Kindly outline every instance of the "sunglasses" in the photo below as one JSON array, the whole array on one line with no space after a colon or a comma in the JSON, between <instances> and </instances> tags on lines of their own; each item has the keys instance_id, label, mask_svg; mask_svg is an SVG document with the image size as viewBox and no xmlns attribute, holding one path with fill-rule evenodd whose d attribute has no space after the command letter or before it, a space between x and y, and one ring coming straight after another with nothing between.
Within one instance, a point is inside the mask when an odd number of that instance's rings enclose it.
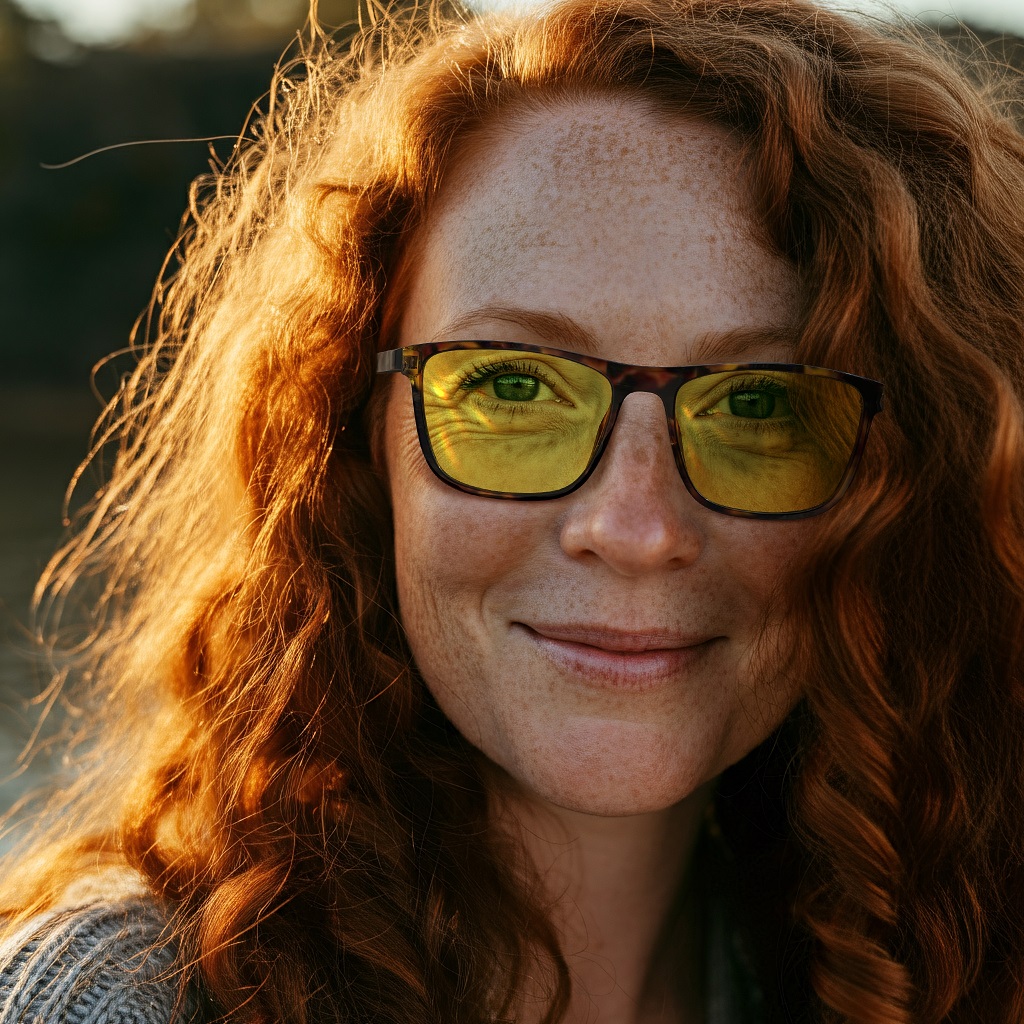
<instances>
[{"instance_id":1,"label":"sunglasses","mask_svg":"<svg viewBox=\"0 0 1024 1024\"><path fill-rule=\"evenodd\" d=\"M850 485L864 448L873 416L882 410L881 382L825 368L785 363L730 363L673 367L649 367L619 363L538 345L490 341L443 341L390 350L377 354L377 373L401 372L410 379L419 442L430 469L444 482L465 493L512 500L547 500L571 493L588 479L604 452L624 398L636 391L657 394L663 402L675 461L687 490L701 505L727 515L763 519L797 519L819 514L835 506Z\"/></svg>"}]
</instances>

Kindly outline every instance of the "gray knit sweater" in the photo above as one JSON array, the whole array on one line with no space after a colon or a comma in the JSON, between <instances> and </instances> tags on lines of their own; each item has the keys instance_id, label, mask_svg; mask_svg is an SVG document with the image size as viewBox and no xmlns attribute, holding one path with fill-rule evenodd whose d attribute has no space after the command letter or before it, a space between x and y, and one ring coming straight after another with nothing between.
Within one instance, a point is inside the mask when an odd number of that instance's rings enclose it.
<instances>
[{"instance_id":1,"label":"gray knit sweater","mask_svg":"<svg viewBox=\"0 0 1024 1024\"><path fill-rule=\"evenodd\" d=\"M169 1024L179 991L174 972L176 950L173 942L165 941L166 916L154 899L141 891L128 894L113 894L35 918L0 947L0 1024ZM707 1024L755 1024L759 1019L757 992L745 981L732 934L719 914L711 916L707 954ZM180 1022L199 1021L196 1001L186 997Z\"/></svg>"},{"instance_id":2,"label":"gray knit sweater","mask_svg":"<svg viewBox=\"0 0 1024 1024\"><path fill-rule=\"evenodd\" d=\"M179 992L172 973L175 959L174 946L160 942L165 920L155 901L139 896L111 903L102 902L48 914L33 920L0 949L0 1024L52 1024L168 1024Z\"/></svg>"}]
</instances>

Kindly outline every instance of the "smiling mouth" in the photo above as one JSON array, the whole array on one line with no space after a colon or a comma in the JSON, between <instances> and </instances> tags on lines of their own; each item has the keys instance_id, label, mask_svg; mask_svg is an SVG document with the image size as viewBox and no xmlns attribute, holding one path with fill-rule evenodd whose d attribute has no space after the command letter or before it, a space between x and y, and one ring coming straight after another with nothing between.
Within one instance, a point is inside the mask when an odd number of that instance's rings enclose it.
<instances>
[{"instance_id":1,"label":"smiling mouth","mask_svg":"<svg viewBox=\"0 0 1024 1024\"><path fill-rule=\"evenodd\" d=\"M616 650L591 643L555 638L523 624L515 623L537 652L562 675L589 689L624 691L640 693L678 682L697 668L724 637L711 637L681 646L651 646L659 641L650 635L620 633L614 637L602 637L603 643L611 642L621 646Z\"/></svg>"}]
</instances>

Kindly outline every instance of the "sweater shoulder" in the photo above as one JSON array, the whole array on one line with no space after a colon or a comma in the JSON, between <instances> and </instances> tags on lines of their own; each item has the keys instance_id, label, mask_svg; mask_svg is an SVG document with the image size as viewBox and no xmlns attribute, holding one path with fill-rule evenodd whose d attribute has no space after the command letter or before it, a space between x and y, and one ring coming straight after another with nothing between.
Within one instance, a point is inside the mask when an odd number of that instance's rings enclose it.
<instances>
[{"instance_id":1,"label":"sweater shoulder","mask_svg":"<svg viewBox=\"0 0 1024 1024\"><path fill-rule=\"evenodd\" d=\"M165 913L154 898L140 895L111 901L102 901L50 912L29 920L0 947L0 1024L40 1024L57 1020L71 1024L170 1024L178 998L179 984L175 970L177 949L167 933ZM190 1020L187 1013L177 1020Z\"/></svg>"}]
</instances>

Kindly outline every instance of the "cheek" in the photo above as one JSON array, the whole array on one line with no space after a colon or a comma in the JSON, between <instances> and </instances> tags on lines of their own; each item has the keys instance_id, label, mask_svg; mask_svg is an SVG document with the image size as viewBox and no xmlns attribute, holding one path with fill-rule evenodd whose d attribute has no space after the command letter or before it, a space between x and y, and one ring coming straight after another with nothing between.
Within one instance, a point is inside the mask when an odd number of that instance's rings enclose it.
<instances>
[{"instance_id":1,"label":"cheek","mask_svg":"<svg viewBox=\"0 0 1024 1024\"><path fill-rule=\"evenodd\" d=\"M406 389L396 390L390 396L386 414L384 460L391 494L397 579L400 593L404 590L410 598L420 591L426 596L438 597L456 587L463 570L482 563L484 553L478 550L487 530L479 528L480 512L473 498L449 486L435 476L426 461L419 442L411 400Z\"/></svg>"},{"instance_id":2,"label":"cheek","mask_svg":"<svg viewBox=\"0 0 1024 1024\"><path fill-rule=\"evenodd\" d=\"M736 578L747 605L743 614L748 623L749 644L744 654L740 678L748 682L740 691L741 702L749 728L766 736L790 711L802 694L803 681L792 678L786 667L787 658L793 647L798 626L789 616L787 606L792 593L795 567L801 562L819 527L817 518L787 523L781 522L772 524L744 521L749 527L749 540L737 549L737 556L733 562ZM758 627L764 622L763 633Z\"/></svg>"},{"instance_id":3,"label":"cheek","mask_svg":"<svg viewBox=\"0 0 1024 1024\"><path fill-rule=\"evenodd\" d=\"M392 500L396 581L400 619L418 669L438 703L465 735L474 735L476 728L459 705L474 701L460 681L485 678L483 651L486 645L486 627L483 610L486 596L505 563L510 532L500 524L502 503L465 494L438 480L427 465L418 441L411 401L406 390L395 390L389 400L384 435L384 459Z\"/></svg>"},{"instance_id":4,"label":"cheek","mask_svg":"<svg viewBox=\"0 0 1024 1024\"><path fill-rule=\"evenodd\" d=\"M470 670L464 664L470 650L459 630L459 619L452 612L461 561L453 539L463 532L457 514L445 507L444 490L455 492L434 478L421 453L408 394L396 391L389 402L385 431L385 462L392 504L396 585L399 617L416 666L436 700L451 719L450 700L445 694L443 684L447 673L442 668L457 669L460 675Z\"/></svg>"},{"instance_id":5,"label":"cheek","mask_svg":"<svg viewBox=\"0 0 1024 1024\"><path fill-rule=\"evenodd\" d=\"M415 631L408 627L421 618L421 606L427 605L424 614L436 616L434 604L436 574L435 563L443 559L446 542L444 532L437 529L436 499L433 494L432 475L421 452L407 381L398 376L388 398L385 414L383 458L392 506L396 581L402 620L412 641Z\"/></svg>"},{"instance_id":6,"label":"cheek","mask_svg":"<svg viewBox=\"0 0 1024 1024\"><path fill-rule=\"evenodd\" d=\"M767 609L775 591L785 593L792 584L794 572L810 547L819 528L817 518L803 520L766 522L752 519L728 518L723 521L724 530L729 534L722 541L722 550L726 552L727 571L730 575L729 585L736 588L748 605L748 613L760 609Z\"/></svg>"}]
</instances>

